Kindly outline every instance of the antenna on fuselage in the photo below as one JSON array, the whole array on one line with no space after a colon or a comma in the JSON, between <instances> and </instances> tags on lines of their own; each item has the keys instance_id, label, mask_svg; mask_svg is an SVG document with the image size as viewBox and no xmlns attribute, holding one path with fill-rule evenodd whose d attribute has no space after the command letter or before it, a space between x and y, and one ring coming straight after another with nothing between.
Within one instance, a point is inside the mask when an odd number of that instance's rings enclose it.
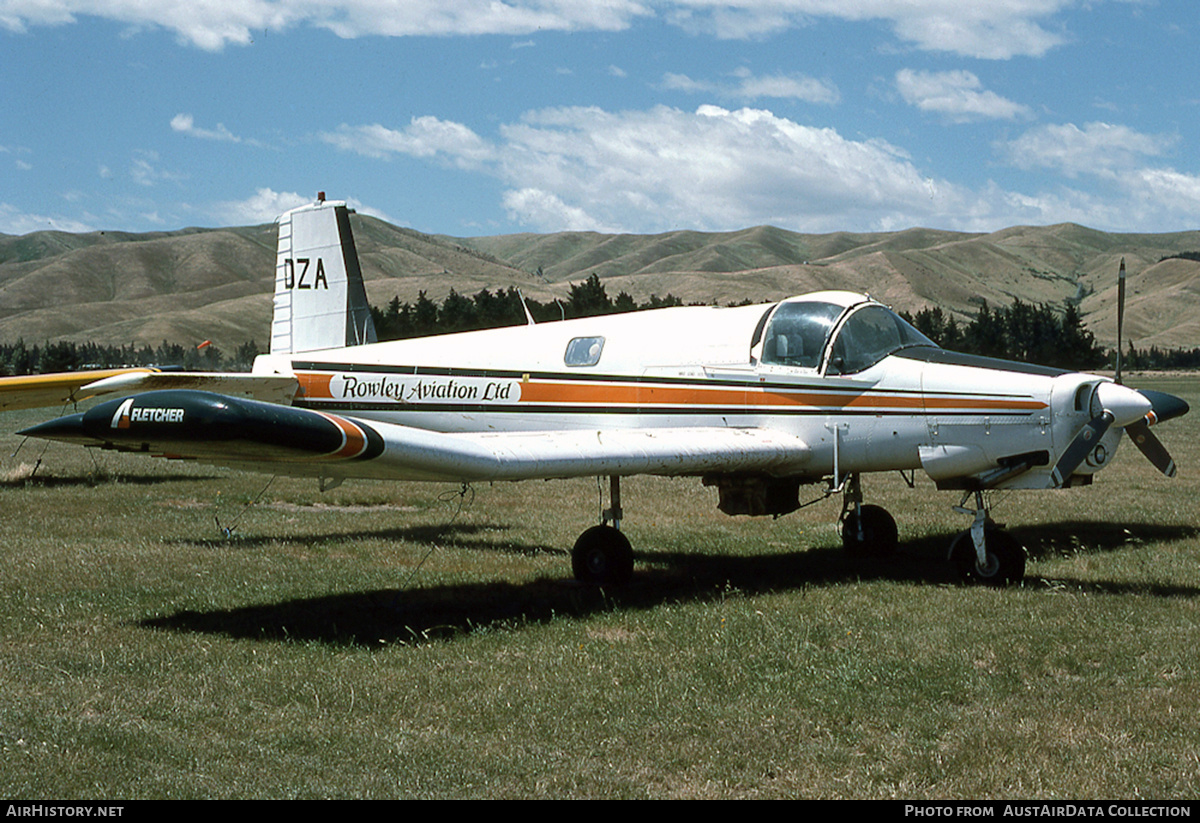
<instances>
[{"instance_id":1,"label":"antenna on fuselage","mask_svg":"<svg viewBox=\"0 0 1200 823\"><path fill-rule=\"evenodd\" d=\"M517 291L526 319L528 325L535 325L535 321L531 313L527 303L520 289L518 287Z\"/></svg>"}]
</instances>

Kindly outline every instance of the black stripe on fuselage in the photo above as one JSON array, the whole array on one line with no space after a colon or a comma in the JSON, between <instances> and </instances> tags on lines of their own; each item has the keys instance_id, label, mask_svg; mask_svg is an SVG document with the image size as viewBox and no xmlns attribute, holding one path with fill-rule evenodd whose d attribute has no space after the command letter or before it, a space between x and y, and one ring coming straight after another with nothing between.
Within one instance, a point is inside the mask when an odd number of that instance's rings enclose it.
<instances>
[{"instance_id":1,"label":"black stripe on fuselage","mask_svg":"<svg viewBox=\"0 0 1200 823\"><path fill-rule=\"evenodd\" d=\"M820 416L839 415L859 417L923 417L929 414L924 408L900 409L825 407L791 408L769 407L621 406L594 406L535 404L505 405L479 404L432 404L362 403L335 401L314 401L297 398L293 406L311 409L349 414L368 412L411 413L528 414L594 415L601 414L634 415L729 416ZM1041 410L1011 410L975 409L971 410L939 410L932 414L938 417L958 417L985 416L995 418L1011 418L1030 417Z\"/></svg>"},{"instance_id":2,"label":"black stripe on fuselage","mask_svg":"<svg viewBox=\"0 0 1200 823\"><path fill-rule=\"evenodd\" d=\"M976 355L960 353L944 349L923 346L898 350L891 356L927 363L964 366L997 371L1002 371L1048 377L1055 377L1071 373L1067 370Z\"/></svg>"}]
</instances>

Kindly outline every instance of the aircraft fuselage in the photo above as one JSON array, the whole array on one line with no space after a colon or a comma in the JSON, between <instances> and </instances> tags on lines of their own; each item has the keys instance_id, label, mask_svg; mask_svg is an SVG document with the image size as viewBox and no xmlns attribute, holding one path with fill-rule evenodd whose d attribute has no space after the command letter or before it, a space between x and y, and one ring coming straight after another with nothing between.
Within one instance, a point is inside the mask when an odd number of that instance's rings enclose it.
<instances>
[{"instance_id":1,"label":"aircraft fuselage","mask_svg":"<svg viewBox=\"0 0 1200 823\"><path fill-rule=\"evenodd\" d=\"M732 308L688 307L379 343L307 354L263 356L254 371L294 373L301 383L294 405L364 420L445 433L713 427L770 429L798 437L812 450L802 473L810 480L844 473L925 468L934 479L949 485L1017 456L1030 456L1035 466L1003 482L1007 486L1044 487L1056 452L1090 416L1088 389L1103 378L1010 362L968 357L928 346L906 347L853 374L830 374L829 358L815 368L765 362L755 354L755 335L774 305ZM1102 461L1080 467L1084 473L1100 468L1115 448L1120 431L1113 431ZM850 314L863 298L833 293ZM828 333L833 341L846 320Z\"/></svg>"}]
</instances>

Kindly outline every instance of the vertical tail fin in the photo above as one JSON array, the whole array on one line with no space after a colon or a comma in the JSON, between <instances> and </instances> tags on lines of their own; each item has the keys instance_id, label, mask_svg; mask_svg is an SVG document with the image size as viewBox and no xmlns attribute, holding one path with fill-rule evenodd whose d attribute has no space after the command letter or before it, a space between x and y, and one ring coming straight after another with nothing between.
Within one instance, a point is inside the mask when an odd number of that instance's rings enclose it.
<instances>
[{"instance_id":1,"label":"vertical tail fin","mask_svg":"<svg viewBox=\"0 0 1200 823\"><path fill-rule=\"evenodd\" d=\"M270 350L271 354L283 354L372 343L377 339L366 296L345 201L324 201L323 194L316 203L286 212L278 220L279 229L272 329Z\"/></svg>"}]
</instances>

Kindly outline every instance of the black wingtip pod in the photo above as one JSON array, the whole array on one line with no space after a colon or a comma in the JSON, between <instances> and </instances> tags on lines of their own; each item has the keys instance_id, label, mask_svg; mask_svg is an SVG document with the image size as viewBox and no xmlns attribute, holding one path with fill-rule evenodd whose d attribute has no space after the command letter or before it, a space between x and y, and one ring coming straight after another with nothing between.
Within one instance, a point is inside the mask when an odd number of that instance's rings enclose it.
<instances>
[{"instance_id":1,"label":"black wingtip pod","mask_svg":"<svg viewBox=\"0 0 1200 823\"><path fill-rule=\"evenodd\" d=\"M184 457L209 458L224 462L244 460L292 461L316 458L339 459L370 458L382 451L382 439L365 424L298 408L191 390L168 390L140 394L104 402L85 412L50 421L20 432L29 436L128 451L140 451Z\"/></svg>"},{"instance_id":2,"label":"black wingtip pod","mask_svg":"<svg viewBox=\"0 0 1200 823\"><path fill-rule=\"evenodd\" d=\"M95 443L93 438L86 435L83 428L84 413L75 413L17 431L17 435L86 445Z\"/></svg>"}]
</instances>

